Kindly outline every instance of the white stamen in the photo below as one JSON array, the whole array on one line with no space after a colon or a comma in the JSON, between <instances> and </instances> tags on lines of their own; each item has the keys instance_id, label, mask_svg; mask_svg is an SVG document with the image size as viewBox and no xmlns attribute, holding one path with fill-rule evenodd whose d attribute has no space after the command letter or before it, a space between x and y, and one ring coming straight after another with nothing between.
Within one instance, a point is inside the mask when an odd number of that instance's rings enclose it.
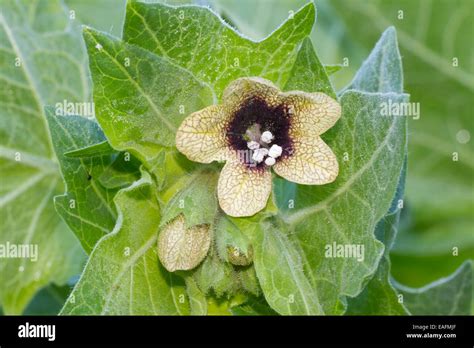
<instances>
[{"instance_id":1,"label":"white stamen","mask_svg":"<svg viewBox=\"0 0 474 348\"><path fill-rule=\"evenodd\" d=\"M268 155L269 151L267 148L261 148L257 150L262 153L264 156Z\"/></svg>"},{"instance_id":2,"label":"white stamen","mask_svg":"<svg viewBox=\"0 0 474 348\"><path fill-rule=\"evenodd\" d=\"M263 161L263 156L264 158L263 154L262 154L257 151L255 151L252 156L253 161L257 162L258 163L259 163Z\"/></svg>"},{"instance_id":3,"label":"white stamen","mask_svg":"<svg viewBox=\"0 0 474 348\"><path fill-rule=\"evenodd\" d=\"M270 143L273 139L274 138L273 134L269 131L264 131L261 136L261 141L266 143Z\"/></svg>"},{"instance_id":4,"label":"white stamen","mask_svg":"<svg viewBox=\"0 0 474 348\"><path fill-rule=\"evenodd\" d=\"M263 161L264 157L268 154L268 150L265 148L259 148L253 152L252 158L255 162L259 163Z\"/></svg>"},{"instance_id":5,"label":"white stamen","mask_svg":"<svg viewBox=\"0 0 474 348\"><path fill-rule=\"evenodd\" d=\"M255 150L259 148L260 146L260 144L258 142L254 141L249 141L251 142L247 142L247 147L252 150Z\"/></svg>"},{"instance_id":6,"label":"white stamen","mask_svg":"<svg viewBox=\"0 0 474 348\"><path fill-rule=\"evenodd\" d=\"M282 153L282 147L279 146L279 145L273 144L275 145L272 145L268 153L269 156L274 158L278 158Z\"/></svg>"},{"instance_id":7,"label":"white stamen","mask_svg":"<svg viewBox=\"0 0 474 348\"><path fill-rule=\"evenodd\" d=\"M265 164L268 166L273 166L276 162L275 158L271 157L267 157L265 160Z\"/></svg>"}]
</instances>

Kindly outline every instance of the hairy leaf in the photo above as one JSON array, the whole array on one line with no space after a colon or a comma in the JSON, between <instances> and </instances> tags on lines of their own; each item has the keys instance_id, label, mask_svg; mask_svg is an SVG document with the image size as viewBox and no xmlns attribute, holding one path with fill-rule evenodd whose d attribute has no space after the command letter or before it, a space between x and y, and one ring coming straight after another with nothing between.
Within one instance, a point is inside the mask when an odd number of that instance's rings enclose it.
<instances>
[{"instance_id":1,"label":"hairy leaf","mask_svg":"<svg viewBox=\"0 0 474 348\"><path fill-rule=\"evenodd\" d=\"M104 172L99 176L99 181L101 185L108 189L117 189L127 187L135 181L139 179L140 175L140 163L135 157L130 155L128 152L118 153L112 164L106 168Z\"/></svg>"},{"instance_id":2,"label":"hairy leaf","mask_svg":"<svg viewBox=\"0 0 474 348\"><path fill-rule=\"evenodd\" d=\"M192 277L185 277L186 288L187 294L189 298L190 308L190 315L207 315L207 300L205 294L201 291Z\"/></svg>"},{"instance_id":3,"label":"hairy leaf","mask_svg":"<svg viewBox=\"0 0 474 348\"><path fill-rule=\"evenodd\" d=\"M457 271L448 277L440 279L424 287L417 289L406 287L400 284L395 283L397 290L403 294L404 303L411 314L418 315L473 315L472 307L474 299L473 274L473 266L472 261L466 261Z\"/></svg>"},{"instance_id":4,"label":"hairy leaf","mask_svg":"<svg viewBox=\"0 0 474 348\"><path fill-rule=\"evenodd\" d=\"M169 58L181 66L191 71L197 78L211 86L218 98L223 90L231 81L243 76L258 76L266 78L280 85L284 85L295 60L297 49L302 39L310 33L315 19L315 9L313 4L309 3L297 12L266 39L259 42L254 42L243 37L227 25L209 9L195 6L171 7L160 4L148 4L132 1L128 3L123 36L125 41L142 47L160 56Z\"/></svg>"},{"instance_id":5,"label":"hairy leaf","mask_svg":"<svg viewBox=\"0 0 474 348\"><path fill-rule=\"evenodd\" d=\"M198 170L187 176L183 176L179 182L166 191L160 194L164 205L161 222L161 226L166 224L180 214L184 214L186 226L191 227L196 225L213 223L217 210L217 202L215 190L217 183L217 176L215 172L207 170ZM170 199L167 198L174 193Z\"/></svg>"},{"instance_id":6,"label":"hairy leaf","mask_svg":"<svg viewBox=\"0 0 474 348\"><path fill-rule=\"evenodd\" d=\"M98 178L113 161L115 156L108 155L82 158L67 158L64 153L83 148L89 145L101 142L104 138L103 134L95 122L80 116L56 116L53 109L48 109L47 115L54 146L66 186L66 191L64 195L55 197L55 205L58 212L77 236L86 252L90 253L98 240L113 229L117 216L113 202L113 197L117 191L107 189L100 185Z\"/></svg>"},{"instance_id":7,"label":"hairy leaf","mask_svg":"<svg viewBox=\"0 0 474 348\"><path fill-rule=\"evenodd\" d=\"M174 145L175 131L186 115L212 103L212 95L210 90L194 78L192 74L167 60L135 46L129 45L102 33L89 29L84 29L84 37L88 50L92 77L94 84L94 100L97 118L110 144L117 150L130 151L143 160L151 160L156 156L161 147Z\"/></svg>"},{"instance_id":8,"label":"hairy leaf","mask_svg":"<svg viewBox=\"0 0 474 348\"><path fill-rule=\"evenodd\" d=\"M399 53L395 29L391 27L385 30L369 57L357 72L351 83L347 88L369 92L389 93L390 92L403 93L403 78L400 53Z\"/></svg>"},{"instance_id":9,"label":"hairy leaf","mask_svg":"<svg viewBox=\"0 0 474 348\"><path fill-rule=\"evenodd\" d=\"M213 293L219 298L224 296L229 297L237 293L241 287L237 274L234 268L231 264L224 262L220 260L214 247L212 244L207 257L202 263L193 273L193 277L201 291L210 296Z\"/></svg>"},{"instance_id":10,"label":"hairy leaf","mask_svg":"<svg viewBox=\"0 0 474 348\"><path fill-rule=\"evenodd\" d=\"M159 205L155 197L155 188L148 174L143 173L143 178L128 188L121 190L114 198L119 214L119 218L113 232L102 238L97 244L92 253L84 271L62 311L63 315L77 315L81 314L94 315L102 314L117 315L185 314L190 312L183 280L164 270L160 265L157 255L157 242L160 213Z\"/></svg>"},{"instance_id":11,"label":"hairy leaf","mask_svg":"<svg viewBox=\"0 0 474 348\"><path fill-rule=\"evenodd\" d=\"M223 214L217 218L214 235L217 253L222 260L229 262L231 262L232 257L236 258L238 255L242 259L243 263L248 264L252 262L253 252L250 241L246 236L232 220L231 218Z\"/></svg>"},{"instance_id":12,"label":"hairy leaf","mask_svg":"<svg viewBox=\"0 0 474 348\"><path fill-rule=\"evenodd\" d=\"M113 154L115 151L105 139L103 141L74 150L68 151L63 154L67 157L76 158L89 157L100 156L104 155Z\"/></svg>"},{"instance_id":13,"label":"hairy leaf","mask_svg":"<svg viewBox=\"0 0 474 348\"><path fill-rule=\"evenodd\" d=\"M313 46L310 39L306 38L303 42L302 46L299 51L293 68L290 75L289 79L286 84L286 89L301 90L316 92L321 92L335 98L336 96L332 87L325 69L322 65L314 50Z\"/></svg>"},{"instance_id":14,"label":"hairy leaf","mask_svg":"<svg viewBox=\"0 0 474 348\"><path fill-rule=\"evenodd\" d=\"M399 180L396 192L389 210L385 216L379 221L376 227L375 232L377 239L384 243L385 248L383 256L379 263L377 271L367 284L362 292L354 298L348 300L347 315L404 315L408 313L401 300L397 291L393 288L390 277L390 272L391 264L389 254L392 248L397 235L403 199L407 168L405 160Z\"/></svg>"},{"instance_id":15,"label":"hairy leaf","mask_svg":"<svg viewBox=\"0 0 474 348\"><path fill-rule=\"evenodd\" d=\"M301 249L287 236L276 228L267 225L263 225L262 229L257 231L257 235L254 240L255 248L255 265L261 286L267 300L273 309L284 315L295 314L306 314L319 315L324 314L324 309L316 289L306 275L304 268L305 256Z\"/></svg>"},{"instance_id":16,"label":"hairy leaf","mask_svg":"<svg viewBox=\"0 0 474 348\"><path fill-rule=\"evenodd\" d=\"M374 276L369 282L363 291L355 299L348 299L347 315L404 315L408 314L399 297L397 292L392 287L390 281L390 266L389 251L397 232L399 219L399 211L384 217L377 225L376 232L382 239L385 245L385 249L383 257L379 263L377 271Z\"/></svg>"}]
</instances>

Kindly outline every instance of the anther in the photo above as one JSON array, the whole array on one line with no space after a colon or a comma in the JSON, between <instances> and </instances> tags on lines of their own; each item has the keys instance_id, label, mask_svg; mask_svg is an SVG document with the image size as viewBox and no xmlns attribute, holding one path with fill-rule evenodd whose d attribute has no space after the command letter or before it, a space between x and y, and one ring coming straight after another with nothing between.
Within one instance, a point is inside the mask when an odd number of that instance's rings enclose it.
<instances>
[{"instance_id":1,"label":"anther","mask_svg":"<svg viewBox=\"0 0 474 348\"><path fill-rule=\"evenodd\" d=\"M274 144L274 146L273 144L268 152L268 155L273 158L278 158L282 153L282 147L281 147L278 145Z\"/></svg>"},{"instance_id":2,"label":"anther","mask_svg":"<svg viewBox=\"0 0 474 348\"><path fill-rule=\"evenodd\" d=\"M274 138L273 134L269 131L264 131L261 136L261 141L268 144L271 143L271 142Z\"/></svg>"}]
</instances>

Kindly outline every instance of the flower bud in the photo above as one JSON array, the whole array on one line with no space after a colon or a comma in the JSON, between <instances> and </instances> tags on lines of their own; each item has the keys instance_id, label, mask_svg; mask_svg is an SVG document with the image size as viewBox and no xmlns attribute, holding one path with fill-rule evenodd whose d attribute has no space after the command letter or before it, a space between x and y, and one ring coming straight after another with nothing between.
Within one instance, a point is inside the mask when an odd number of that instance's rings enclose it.
<instances>
[{"instance_id":1,"label":"flower bud","mask_svg":"<svg viewBox=\"0 0 474 348\"><path fill-rule=\"evenodd\" d=\"M247 255L236 247L229 246L227 249L228 258L229 262L235 265L242 266L247 266L251 264L253 259L253 250L251 246L249 246L247 253Z\"/></svg>"},{"instance_id":2,"label":"flower bud","mask_svg":"<svg viewBox=\"0 0 474 348\"><path fill-rule=\"evenodd\" d=\"M173 272L179 270L189 270L195 268L207 255L210 245L211 237L209 225L199 225L188 228L185 225L185 220L183 215L179 215L161 230L158 240L158 255L162 264L168 271Z\"/></svg>"}]
</instances>

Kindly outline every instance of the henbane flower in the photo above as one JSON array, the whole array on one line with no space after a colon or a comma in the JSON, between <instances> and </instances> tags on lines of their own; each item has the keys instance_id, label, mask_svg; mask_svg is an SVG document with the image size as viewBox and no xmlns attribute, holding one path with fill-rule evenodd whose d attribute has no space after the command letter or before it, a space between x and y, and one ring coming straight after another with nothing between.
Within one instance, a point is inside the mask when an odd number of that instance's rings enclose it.
<instances>
[{"instance_id":1,"label":"henbane flower","mask_svg":"<svg viewBox=\"0 0 474 348\"><path fill-rule=\"evenodd\" d=\"M335 100L323 93L309 93L298 91L282 92L268 80L256 77L235 79L224 91L221 105L212 105L190 115L181 123L176 136L176 147L191 160L202 163L210 163L217 160L226 161L219 178L217 191L219 203L224 212L234 217L251 216L264 208L271 192L272 182L271 167L279 175L288 180L299 184L312 185L322 185L334 181L338 174L339 169L337 160L333 152L319 136L332 127L341 115L341 107Z\"/></svg>"}]
</instances>

